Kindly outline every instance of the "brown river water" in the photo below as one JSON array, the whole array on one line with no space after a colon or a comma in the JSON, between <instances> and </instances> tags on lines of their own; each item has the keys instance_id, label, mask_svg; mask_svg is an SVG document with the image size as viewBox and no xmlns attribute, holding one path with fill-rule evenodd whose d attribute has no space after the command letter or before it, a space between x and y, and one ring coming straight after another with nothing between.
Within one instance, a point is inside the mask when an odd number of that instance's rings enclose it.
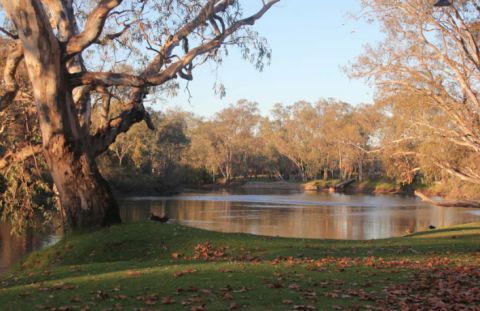
<instances>
[{"instance_id":1,"label":"brown river water","mask_svg":"<svg viewBox=\"0 0 480 311\"><path fill-rule=\"evenodd\" d=\"M434 207L424 203L413 197L386 195L382 196L360 195L351 195L332 193L311 193L267 190L259 191L249 191L190 193L168 197L134 197L120 199L122 221L127 222L146 221L152 212L159 216L168 215L170 222L205 229L224 232L240 232L261 235L304 238L353 239L358 240L377 239L400 236L417 231L424 230L430 225L440 227L471 222L480 221L480 209ZM24 255L32 251L52 244L60 239L60 235L31 232L20 238L10 235L8 225L0 224L0 273L4 272Z\"/></svg>"}]
</instances>

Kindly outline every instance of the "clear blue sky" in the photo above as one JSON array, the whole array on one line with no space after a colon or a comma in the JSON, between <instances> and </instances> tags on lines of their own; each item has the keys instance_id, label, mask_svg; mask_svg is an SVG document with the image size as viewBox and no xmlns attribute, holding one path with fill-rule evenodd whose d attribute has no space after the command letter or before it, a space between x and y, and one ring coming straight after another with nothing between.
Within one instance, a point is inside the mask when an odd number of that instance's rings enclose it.
<instances>
[{"instance_id":1,"label":"clear blue sky","mask_svg":"<svg viewBox=\"0 0 480 311\"><path fill-rule=\"evenodd\" d=\"M220 81L226 86L227 95L222 99L215 95L212 88L216 79L215 64L205 64L194 71L194 80L189 84L192 97L188 104L188 96L182 87L177 97L155 106L160 109L171 108L177 106L204 116L209 116L242 98L258 102L262 113L268 113L275 103L290 104L302 99L314 102L318 99L331 97L355 104L372 101L373 90L361 81L351 80L343 73L340 67L346 65L362 52L363 44L378 42L382 36L377 26L350 18L347 13L360 12L359 0L342 0L338 1L316 0L282 0L253 27L267 38L273 51L272 64L259 73L250 63L246 62L236 53L231 53L218 72ZM259 4L259 0L244 0L250 4Z\"/></svg>"}]
</instances>

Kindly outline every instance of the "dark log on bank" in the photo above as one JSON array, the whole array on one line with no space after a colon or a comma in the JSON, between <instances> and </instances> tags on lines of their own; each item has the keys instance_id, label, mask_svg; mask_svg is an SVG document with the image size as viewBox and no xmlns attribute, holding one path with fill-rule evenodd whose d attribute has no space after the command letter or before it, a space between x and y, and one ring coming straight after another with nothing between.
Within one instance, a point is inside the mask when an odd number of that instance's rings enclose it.
<instances>
[{"instance_id":1,"label":"dark log on bank","mask_svg":"<svg viewBox=\"0 0 480 311\"><path fill-rule=\"evenodd\" d=\"M444 207L461 207L476 208L480 208L480 202L476 201L459 200L447 201L436 201L431 199L427 196L419 191L415 191L414 194L418 197L424 202L426 202L435 206Z\"/></svg>"}]
</instances>

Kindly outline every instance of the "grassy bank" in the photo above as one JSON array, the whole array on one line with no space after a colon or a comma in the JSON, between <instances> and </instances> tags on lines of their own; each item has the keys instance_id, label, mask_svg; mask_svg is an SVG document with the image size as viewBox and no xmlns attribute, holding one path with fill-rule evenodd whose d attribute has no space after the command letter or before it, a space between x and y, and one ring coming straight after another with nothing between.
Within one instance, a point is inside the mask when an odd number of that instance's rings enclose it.
<instances>
[{"instance_id":1,"label":"grassy bank","mask_svg":"<svg viewBox=\"0 0 480 311\"><path fill-rule=\"evenodd\" d=\"M392 180L386 179L368 179L361 182L357 181L348 186L345 191L352 193L364 193L373 194L398 193L402 192L401 186ZM331 179L327 180L315 180L305 183L303 186L304 189L309 191L326 190L334 187L342 181L338 179Z\"/></svg>"},{"instance_id":2,"label":"grassy bank","mask_svg":"<svg viewBox=\"0 0 480 311\"><path fill-rule=\"evenodd\" d=\"M354 183L351 189L356 192L365 193L385 194L388 193L399 193L403 191L401 185L392 180L386 179L370 179Z\"/></svg>"},{"instance_id":3,"label":"grassy bank","mask_svg":"<svg viewBox=\"0 0 480 311\"><path fill-rule=\"evenodd\" d=\"M473 307L480 304L480 224L472 224L416 234L408 237L371 241L339 241L272 238L238 234L224 234L171 225L144 223L118 226L90 233L70 235L54 246L29 256L8 276L3 279L0 291L0 310L209 310L299 310L361 308L416 309L423 307L428 310L438 306L448 307L456 304Z\"/></svg>"},{"instance_id":4,"label":"grassy bank","mask_svg":"<svg viewBox=\"0 0 480 311\"><path fill-rule=\"evenodd\" d=\"M321 179L319 180L315 180L308 182L303 185L304 189L308 191L327 190L332 187L333 187L342 181L339 179L331 179L325 180Z\"/></svg>"}]
</instances>

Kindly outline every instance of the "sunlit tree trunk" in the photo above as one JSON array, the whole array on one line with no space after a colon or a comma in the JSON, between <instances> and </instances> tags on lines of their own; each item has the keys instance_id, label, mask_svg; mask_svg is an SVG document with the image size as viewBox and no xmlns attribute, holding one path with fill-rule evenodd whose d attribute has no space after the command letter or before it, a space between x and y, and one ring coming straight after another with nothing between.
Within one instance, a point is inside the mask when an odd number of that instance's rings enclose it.
<instances>
[{"instance_id":1,"label":"sunlit tree trunk","mask_svg":"<svg viewBox=\"0 0 480 311\"><path fill-rule=\"evenodd\" d=\"M25 60L35 99L43 141L43 153L49 166L51 175L58 190L68 225L72 228L87 227L110 224L120 222L118 207L107 183L99 174L95 161L95 157L88 134L80 125L72 95L72 89L68 84L67 72L61 58L62 54L61 48L50 27L48 19L41 6L40 1L3 1L6 9L15 24L25 50Z\"/></svg>"}]
</instances>

